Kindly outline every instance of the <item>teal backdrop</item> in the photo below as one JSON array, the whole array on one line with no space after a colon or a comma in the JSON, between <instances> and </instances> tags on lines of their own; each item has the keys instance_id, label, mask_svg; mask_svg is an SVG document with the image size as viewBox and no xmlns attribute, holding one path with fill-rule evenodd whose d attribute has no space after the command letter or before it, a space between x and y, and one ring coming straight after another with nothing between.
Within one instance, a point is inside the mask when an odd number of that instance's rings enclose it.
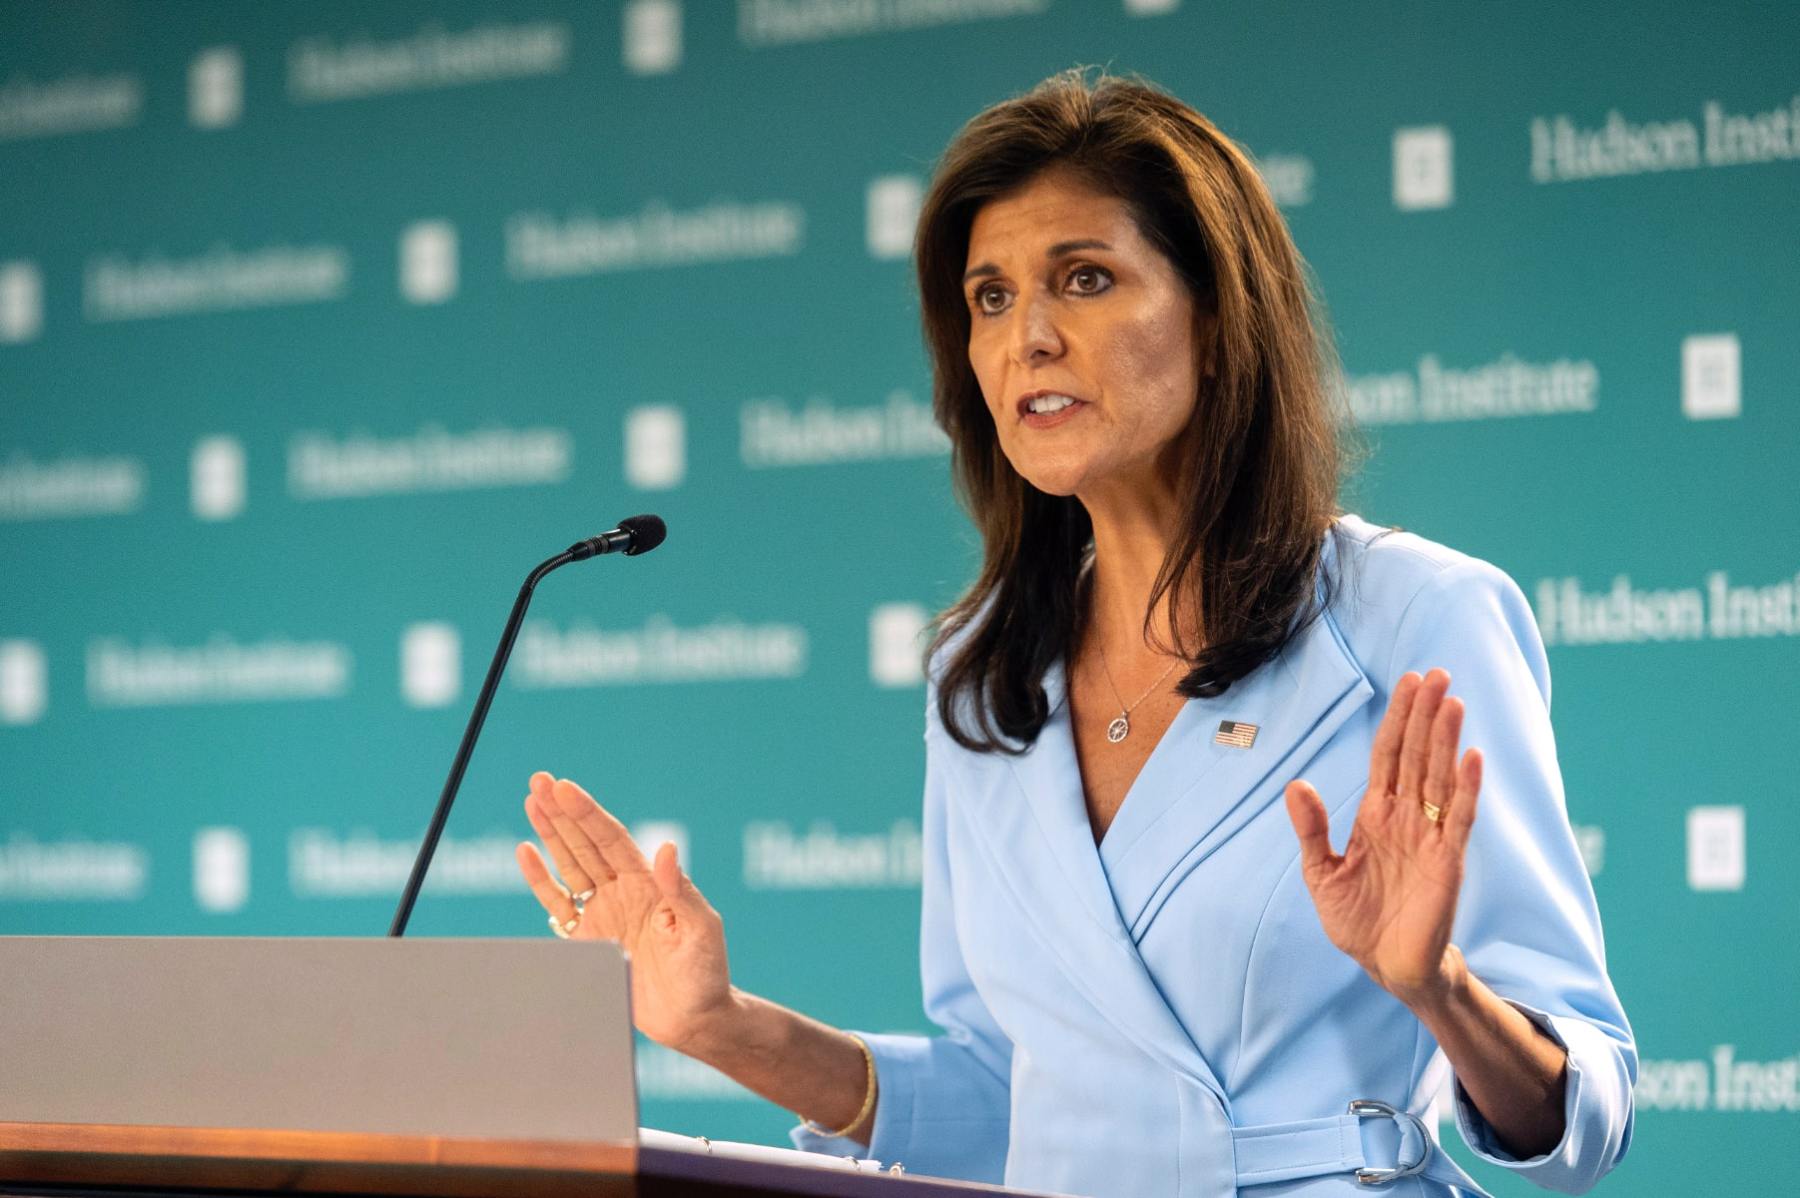
<instances>
[{"instance_id":1,"label":"teal backdrop","mask_svg":"<svg viewBox=\"0 0 1800 1198\"><path fill-rule=\"evenodd\" d=\"M1568 806L1601 902L1614 976L1644 1056L1635 1144L1605 1194L1792 1192L1800 1188L1800 889L1794 863L1800 825L1800 391L1800 24L1791 5L1325 5L1284 0L639 0L629 3L10 4L0 9L0 933L380 935L517 585L534 562L639 510L663 514L671 534L654 556L573 567L543 585L412 926L424 936L546 934L510 860L531 770L580 778L650 842L673 838L726 923L738 983L841 1025L922 1030L916 969L922 709L916 633L969 579L977 548L950 491L906 260L913 210L936 155L970 114L1074 63L1145 74L1199 107L1252 150L1317 275L1346 367L1346 408L1368 452L1345 506L1500 564L1532 598L1549 650ZM645 1124L781 1143L791 1119L696 1065L646 1046L640 1071ZM556 994L528 1018L580 1018L580 996ZM1498 1195L1530 1188L1477 1168Z\"/></svg>"}]
</instances>

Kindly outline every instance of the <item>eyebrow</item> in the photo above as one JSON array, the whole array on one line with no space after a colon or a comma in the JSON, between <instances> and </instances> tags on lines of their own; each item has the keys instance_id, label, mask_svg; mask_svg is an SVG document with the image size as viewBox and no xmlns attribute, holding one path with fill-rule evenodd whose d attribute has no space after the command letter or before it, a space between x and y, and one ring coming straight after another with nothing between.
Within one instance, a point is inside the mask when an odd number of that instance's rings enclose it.
<instances>
[{"instance_id":1,"label":"eyebrow","mask_svg":"<svg viewBox=\"0 0 1800 1198\"><path fill-rule=\"evenodd\" d=\"M1114 247L1102 240L1089 238L1060 242L1049 246L1045 254L1046 260L1053 260L1081 250L1097 249L1109 251ZM963 277L964 284L976 278L992 277L1001 274L999 268L991 263L983 263L968 270Z\"/></svg>"}]
</instances>

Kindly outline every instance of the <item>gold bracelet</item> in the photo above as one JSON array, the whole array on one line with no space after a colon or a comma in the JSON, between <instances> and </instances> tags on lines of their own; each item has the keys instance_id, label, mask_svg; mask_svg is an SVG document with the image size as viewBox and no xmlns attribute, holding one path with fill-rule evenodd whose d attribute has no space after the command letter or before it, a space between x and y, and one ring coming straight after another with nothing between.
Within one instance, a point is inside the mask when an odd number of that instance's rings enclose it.
<instances>
[{"instance_id":1,"label":"gold bracelet","mask_svg":"<svg viewBox=\"0 0 1800 1198\"><path fill-rule=\"evenodd\" d=\"M802 1116L802 1124L809 1131L824 1137L835 1138L846 1136L866 1119L874 1108L877 1092L875 1061L872 1052L860 1036L850 1035L864 1056L867 1072L867 1084L864 1099L861 1108L854 1118L843 1128L835 1131L829 1130Z\"/></svg>"}]
</instances>

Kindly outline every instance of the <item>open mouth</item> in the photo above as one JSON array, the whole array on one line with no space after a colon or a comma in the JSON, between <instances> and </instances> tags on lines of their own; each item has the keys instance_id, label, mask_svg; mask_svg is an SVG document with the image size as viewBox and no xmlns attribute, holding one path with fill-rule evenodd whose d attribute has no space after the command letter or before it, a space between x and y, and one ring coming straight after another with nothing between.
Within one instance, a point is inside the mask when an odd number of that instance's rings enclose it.
<instances>
[{"instance_id":1,"label":"open mouth","mask_svg":"<svg viewBox=\"0 0 1800 1198\"><path fill-rule=\"evenodd\" d=\"M1060 391L1042 390L1021 396L1017 404L1017 411L1022 422L1031 427L1044 427L1060 422L1073 413L1086 406L1086 402Z\"/></svg>"}]
</instances>

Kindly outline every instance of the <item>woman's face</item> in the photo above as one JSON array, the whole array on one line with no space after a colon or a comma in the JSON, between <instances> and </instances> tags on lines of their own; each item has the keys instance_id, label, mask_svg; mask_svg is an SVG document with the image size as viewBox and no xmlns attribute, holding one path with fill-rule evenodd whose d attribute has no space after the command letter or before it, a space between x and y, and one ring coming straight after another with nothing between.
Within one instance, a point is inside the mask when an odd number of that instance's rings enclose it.
<instances>
[{"instance_id":1,"label":"woman's face","mask_svg":"<svg viewBox=\"0 0 1800 1198\"><path fill-rule=\"evenodd\" d=\"M1008 461L1030 484L1049 494L1098 498L1121 489L1156 488L1172 476L1172 450L1198 402L1199 369L1194 300L1172 264L1142 236L1126 202L1090 188L1070 173L1053 169L980 209L972 222L963 291L972 316L968 355Z\"/></svg>"}]
</instances>

